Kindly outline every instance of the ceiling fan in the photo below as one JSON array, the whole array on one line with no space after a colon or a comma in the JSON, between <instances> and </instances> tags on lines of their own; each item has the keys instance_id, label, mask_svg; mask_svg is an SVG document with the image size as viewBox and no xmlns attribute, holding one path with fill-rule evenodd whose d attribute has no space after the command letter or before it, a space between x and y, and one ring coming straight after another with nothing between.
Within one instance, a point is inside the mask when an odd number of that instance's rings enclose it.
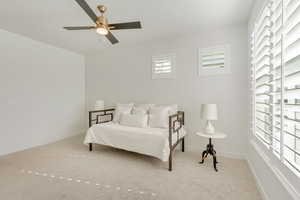
<instances>
[{"instance_id":1,"label":"ceiling fan","mask_svg":"<svg viewBox=\"0 0 300 200\"><path fill-rule=\"evenodd\" d=\"M101 35L105 35L108 40L113 44L115 44L119 42L117 38L110 32L110 30L114 30L135 29L142 29L141 24L139 21L123 23L109 24L107 19L104 15L107 9L105 6L101 5L97 6L97 7L101 14L101 16L97 16L89 6L86 2L85 0L75 0L79 5L86 13L96 24L96 26L88 26L68 27L64 27L64 29L69 30L84 30L95 29L97 33Z\"/></svg>"}]
</instances>

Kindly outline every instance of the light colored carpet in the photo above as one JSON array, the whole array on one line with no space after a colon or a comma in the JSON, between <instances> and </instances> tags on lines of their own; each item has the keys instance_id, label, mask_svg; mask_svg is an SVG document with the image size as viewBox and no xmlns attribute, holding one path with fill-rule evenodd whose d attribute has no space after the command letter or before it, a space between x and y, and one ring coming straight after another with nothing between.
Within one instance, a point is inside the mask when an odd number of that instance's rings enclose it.
<instances>
[{"instance_id":1,"label":"light colored carpet","mask_svg":"<svg viewBox=\"0 0 300 200\"><path fill-rule=\"evenodd\" d=\"M252 175L246 162L241 160L219 157L219 172L214 172L210 158L202 165L198 164L200 154L177 151L174 156L174 168L172 172L167 171L167 164L154 158L98 145L94 148L94 152L89 152L87 146L82 145L83 136L76 136L51 144L0 157L0 199L11 200L105 200L114 200L118 199L131 200L143 199L148 200L202 200L261 200Z\"/></svg>"}]
</instances>

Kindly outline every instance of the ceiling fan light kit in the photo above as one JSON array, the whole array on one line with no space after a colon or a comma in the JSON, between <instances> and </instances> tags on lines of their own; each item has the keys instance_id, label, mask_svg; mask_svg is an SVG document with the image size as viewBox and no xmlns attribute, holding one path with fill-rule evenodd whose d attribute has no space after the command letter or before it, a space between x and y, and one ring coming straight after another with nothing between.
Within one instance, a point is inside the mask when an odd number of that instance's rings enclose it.
<instances>
[{"instance_id":1,"label":"ceiling fan light kit","mask_svg":"<svg viewBox=\"0 0 300 200\"><path fill-rule=\"evenodd\" d=\"M106 28L98 27L96 30L97 33L101 35L107 35L108 34L108 30Z\"/></svg>"},{"instance_id":2,"label":"ceiling fan light kit","mask_svg":"<svg viewBox=\"0 0 300 200\"><path fill-rule=\"evenodd\" d=\"M106 36L107 39L113 44L115 44L119 42L115 37L110 31L111 30L115 30L134 29L142 29L140 21L123 23L113 24L108 24L108 20L107 19L104 15L107 9L105 6L101 5L97 6L97 7L101 14L101 16L97 16L89 6L86 2L85 0L75 0L79 5L86 13L96 24L96 26L88 26L68 27L64 27L64 29L69 30L86 30L95 29L98 34Z\"/></svg>"},{"instance_id":3,"label":"ceiling fan light kit","mask_svg":"<svg viewBox=\"0 0 300 200\"><path fill-rule=\"evenodd\" d=\"M107 35L108 33L108 31L106 27L102 25L101 25L96 28L96 32L101 35Z\"/></svg>"}]
</instances>

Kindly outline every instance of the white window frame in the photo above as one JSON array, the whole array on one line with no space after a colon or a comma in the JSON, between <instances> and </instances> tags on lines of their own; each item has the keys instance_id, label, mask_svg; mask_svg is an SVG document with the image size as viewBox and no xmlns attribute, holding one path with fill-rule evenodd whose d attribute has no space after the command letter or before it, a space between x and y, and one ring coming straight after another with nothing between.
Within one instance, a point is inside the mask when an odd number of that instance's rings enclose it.
<instances>
[{"instance_id":1,"label":"white window frame","mask_svg":"<svg viewBox=\"0 0 300 200\"><path fill-rule=\"evenodd\" d=\"M176 77L176 55L173 53L169 53L171 54L164 54L152 56L152 79L175 79ZM162 74L155 73L155 67L156 69L155 62L163 59L169 59L171 63L171 72L169 73L160 73Z\"/></svg>"},{"instance_id":2,"label":"white window frame","mask_svg":"<svg viewBox=\"0 0 300 200\"><path fill-rule=\"evenodd\" d=\"M199 48L199 52L198 60L199 64L198 69L198 75L201 76L220 75L225 74L229 74L231 73L230 60L230 45L219 45L221 46L217 46L205 48ZM220 53L224 53L225 58L224 59L224 67L212 68L210 68L204 67L202 63L203 56L210 55L218 54Z\"/></svg>"},{"instance_id":3,"label":"white window frame","mask_svg":"<svg viewBox=\"0 0 300 200\"><path fill-rule=\"evenodd\" d=\"M290 91L287 91L286 83L290 80L287 76L287 62L292 60L287 54L289 54L287 51L288 47L286 43L291 40L288 37L287 30L290 24L287 20L287 1L283 0L269 0L262 11L267 10L269 16L263 16L267 13L261 12L256 21L253 33L251 37L251 57L252 71L251 75L252 83L252 133L257 139L269 149L270 153L274 154L277 158L299 177L300 177L300 166L296 162L298 156L299 158L299 150L296 149L296 137L296 129L294 133L288 133L287 126L289 125L299 123L299 115L297 109L292 110L292 113L295 113L295 119L288 116L291 108L288 106L300 106L298 102L289 103L289 98L293 99L293 97L287 95L291 90L298 91L296 84L294 89L289 88ZM263 56L263 51L258 48L261 42L262 25L263 20L267 20L270 24L265 28L270 32L269 39L270 43L269 52L265 51L266 55L270 57L270 61L262 67L257 66L257 61L261 54ZM257 110L258 104L264 104L270 107L269 111L264 111L271 118L266 127L271 127L262 131L266 131L269 139L263 138L257 133L263 129L257 127ZM262 92L258 90L263 84L257 82L262 77L264 73L271 77L268 84L271 90ZM287 136L294 137L295 141L294 147L289 146L287 143ZM256 98L262 95L266 95L270 97L270 101L266 103ZM263 72L264 67L271 69L258 76L258 72ZM291 156L285 152L288 151L294 156L295 161L291 161L292 156ZM293 5L300 9L300 3ZM294 10L289 9L291 13L298 10L294 8ZM277 19L278 24L274 23L274 18ZM280 112L276 113L276 105ZM276 79L280 86L276 85ZM298 20L298 18L294 18L293 20ZM293 76L293 73L288 74ZM296 43L296 41L291 41Z\"/></svg>"}]
</instances>

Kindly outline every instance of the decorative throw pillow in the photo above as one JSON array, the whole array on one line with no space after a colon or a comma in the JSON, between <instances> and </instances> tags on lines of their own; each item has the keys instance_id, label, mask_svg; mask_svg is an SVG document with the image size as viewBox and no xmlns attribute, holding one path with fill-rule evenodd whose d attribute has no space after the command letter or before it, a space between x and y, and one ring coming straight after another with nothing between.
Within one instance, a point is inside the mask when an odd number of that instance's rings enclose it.
<instances>
[{"instance_id":1,"label":"decorative throw pillow","mask_svg":"<svg viewBox=\"0 0 300 200\"><path fill-rule=\"evenodd\" d=\"M169 109L169 115L172 115L177 114L178 110L178 105L176 104L170 104L168 105L154 105L157 107L168 107Z\"/></svg>"},{"instance_id":2,"label":"decorative throw pillow","mask_svg":"<svg viewBox=\"0 0 300 200\"><path fill-rule=\"evenodd\" d=\"M120 118L123 113L128 114L130 114L133 107L133 103L126 104L122 104L118 103L116 106L116 107L114 115L113 122L118 123L120 122Z\"/></svg>"},{"instance_id":3,"label":"decorative throw pillow","mask_svg":"<svg viewBox=\"0 0 300 200\"><path fill-rule=\"evenodd\" d=\"M150 107L154 106L154 104L135 104L132 110L132 114L148 114L149 112Z\"/></svg>"},{"instance_id":4,"label":"decorative throw pillow","mask_svg":"<svg viewBox=\"0 0 300 200\"><path fill-rule=\"evenodd\" d=\"M167 105L170 107L169 114L172 115L177 114L178 110L178 105L176 104L170 104L172 105Z\"/></svg>"},{"instance_id":5,"label":"decorative throw pillow","mask_svg":"<svg viewBox=\"0 0 300 200\"><path fill-rule=\"evenodd\" d=\"M155 107L151 107L149 111L149 126L152 128L168 128L168 120L170 109L170 107L168 106L153 106Z\"/></svg>"},{"instance_id":6,"label":"decorative throw pillow","mask_svg":"<svg viewBox=\"0 0 300 200\"><path fill-rule=\"evenodd\" d=\"M148 115L146 114L127 114L123 113L121 116L120 120L120 124L126 126L137 127L141 128L145 128L147 127L148 119Z\"/></svg>"}]
</instances>

